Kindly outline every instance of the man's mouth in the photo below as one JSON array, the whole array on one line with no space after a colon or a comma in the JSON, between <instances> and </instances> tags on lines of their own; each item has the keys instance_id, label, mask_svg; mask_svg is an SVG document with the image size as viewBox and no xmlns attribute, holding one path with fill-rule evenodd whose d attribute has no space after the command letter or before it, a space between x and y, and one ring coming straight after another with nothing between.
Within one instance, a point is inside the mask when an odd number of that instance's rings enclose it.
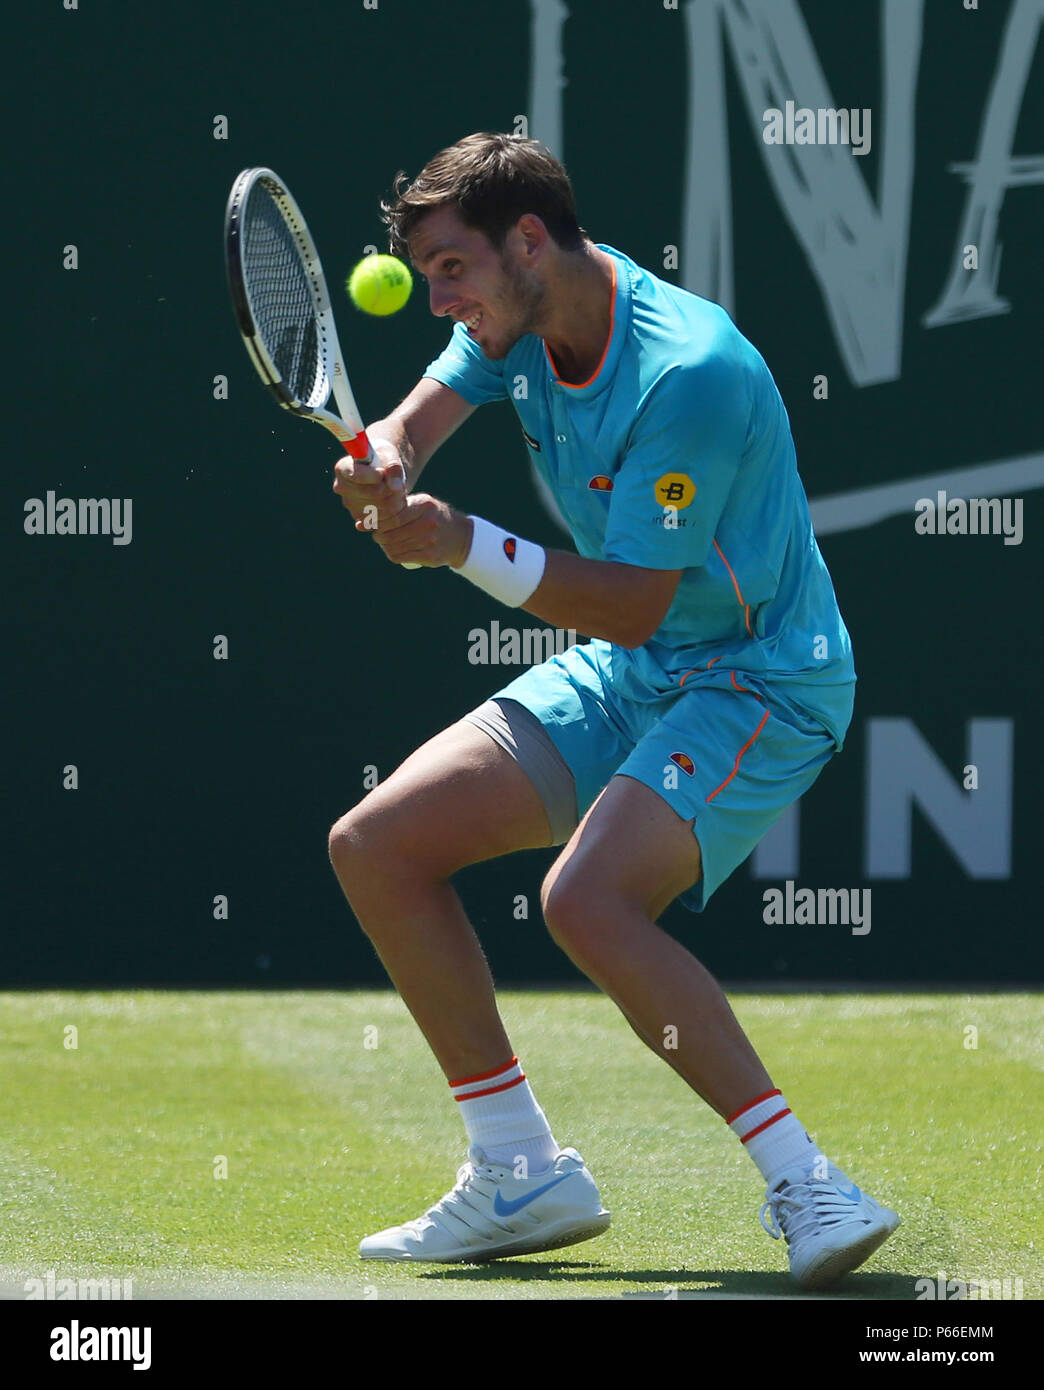
<instances>
[{"instance_id":1,"label":"man's mouth","mask_svg":"<svg viewBox=\"0 0 1044 1390\"><path fill-rule=\"evenodd\" d=\"M471 316L461 320L464 324L469 334L474 337L477 329L482 321L483 315L480 310Z\"/></svg>"}]
</instances>

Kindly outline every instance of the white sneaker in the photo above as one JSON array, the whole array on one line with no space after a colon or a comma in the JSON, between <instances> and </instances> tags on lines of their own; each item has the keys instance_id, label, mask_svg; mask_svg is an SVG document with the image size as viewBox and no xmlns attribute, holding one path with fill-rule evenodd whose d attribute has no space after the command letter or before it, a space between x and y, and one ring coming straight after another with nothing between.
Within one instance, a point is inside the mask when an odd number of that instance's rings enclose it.
<instances>
[{"instance_id":1,"label":"white sneaker","mask_svg":"<svg viewBox=\"0 0 1044 1390\"><path fill-rule=\"evenodd\" d=\"M810 1170L795 1167L784 1172L772 1190L767 1191L761 1214L762 1225L773 1238L787 1238L791 1273L802 1288L817 1289L827 1286L863 1263L901 1223L898 1215L862 1193L840 1170L829 1164L827 1179L816 1179ZM771 1213L771 1223L764 1218Z\"/></svg>"},{"instance_id":2,"label":"white sneaker","mask_svg":"<svg viewBox=\"0 0 1044 1390\"><path fill-rule=\"evenodd\" d=\"M435 1262L477 1262L559 1248L602 1234L610 1224L610 1214L602 1208L599 1192L580 1155L573 1148L562 1150L549 1167L524 1179L516 1178L512 1167L488 1162L482 1150L473 1146L452 1190L421 1217L363 1239L358 1250L362 1259Z\"/></svg>"}]
</instances>

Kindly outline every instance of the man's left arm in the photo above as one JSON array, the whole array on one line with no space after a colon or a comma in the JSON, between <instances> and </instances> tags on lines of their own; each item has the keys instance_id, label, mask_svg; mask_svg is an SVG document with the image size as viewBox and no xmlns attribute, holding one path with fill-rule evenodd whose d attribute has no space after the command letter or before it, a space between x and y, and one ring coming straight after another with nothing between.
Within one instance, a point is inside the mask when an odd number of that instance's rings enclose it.
<instances>
[{"instance_id":1,"label":"man's left arm","mask_svg":"<svg viewBox=\"0 0 1044 1390\"><path fill-rule=\"evenodd\" d=\"M623 563L587 559L562 550L541 551L543 568L538 582L526 597L514 599L468 574L502 601L522 608L558 628L570 629L626 647L641 647L659 627L671 604L683 570L656 570ZM426 567L448 566L460 570L469 559L474 564L475 521L466 514L429 494L412 494L399 514L387 520L372 535L393 563L411 562ZM484 538L509 587L513 578L497 535ZM518 547L538 551L527 542L511 538ZM489 533L500 530L480 521Z\"/></svg>"},{"instance_id":2,"label":"man's left arm","mask_svg":"<svg viewBox=\"0 0 1044 1390\"><path fill-rule=\"evenodd\" d=\"M651 639L668 612L685 569L704 565L742 456L750 408L739 373L714 360L696 372L678 371L663 377L639 414L614 483L601 560L555 550L545 551L482 520L469 517L436 498L414 494L403 511L374 536L392 561L451 566L509 606L522 608L558 628L574 630L633 649Z\"/></svg>"},{"instance_id":3,"label":"man's left arm","mask_svg":"<svg viewBox=\"0 0 1044 1390\"><path fill-rule=\"evenodd\" d=\"M520 606L555 627L603 639L627 649L644 645L658 629L672 604L683 570L655 570L611 561L587 559L565 551L548 550L542 579L530 599Z\"/></svg>"}]
</instances>

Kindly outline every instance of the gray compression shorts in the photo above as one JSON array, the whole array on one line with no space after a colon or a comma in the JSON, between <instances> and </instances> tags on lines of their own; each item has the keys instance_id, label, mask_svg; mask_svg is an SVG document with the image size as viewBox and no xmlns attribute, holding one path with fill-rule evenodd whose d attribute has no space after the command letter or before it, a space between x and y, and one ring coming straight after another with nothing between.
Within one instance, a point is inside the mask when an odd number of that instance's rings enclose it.
<instances>
[{"instance_id":1,"label":"gray compression shorts","mask_svg":"<svg viewBox=\"0 0 1044 1390\"><path fill-rule=\"evenodd\" d=\"M502 698L488 701L463 718L488 734L515 759L531 780L543 802L551 828L553 845L563 844L569 839L579 822L575 781L571 771L537 717L518 701Z\"/></svg>"}]
</instances>

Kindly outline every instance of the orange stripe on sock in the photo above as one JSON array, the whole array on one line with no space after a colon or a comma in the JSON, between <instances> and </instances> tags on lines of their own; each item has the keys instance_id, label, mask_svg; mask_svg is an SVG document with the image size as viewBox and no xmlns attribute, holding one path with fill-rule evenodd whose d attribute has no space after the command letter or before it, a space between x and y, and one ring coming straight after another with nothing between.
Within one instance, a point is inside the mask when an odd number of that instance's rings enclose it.
<instances>
[{"instance_id":1,"label":"orange stripe on sock","mask_svg":"<svg viewBox=\"0 0 1044 1390\"><path fill-rule=\"evenodd\" d=\"M775 1089L758 1096L738 1110L726 1120L726 1124L731 1124L744 1113L758 1104L772 1097L781 1095L780 1089Z\"/></svg>"},{"instance_id":2,"label":"orange stripe on sock","mask_svg":"<svg viewBox=\"0 0 1044 1390\"><path fill-rule=\"evenodd\" d=\"M458 1103L489 1095L509 1089L521 1083L526 1079L524 1074L517 1078L501 1085L453 1097Z\"/></svg>"},{"instance_id":3,"label":"orange stripe on sock","mask_svg":"<svg viewBox=\"0 0 1044 1390\"><path fill-rule=\"evenodd\" d=\"M741 1143L747 1144L748 1140L758 1134L772 1125L782 1118L792 1113L789 1108L781 1111L771 1118L767 1120L750 1131L747 1135L742 1138Z\"/></svg>"},{"instance_id":4,"label":"orange stripe on sock","mask_svg":"<svg viewBox=\"0 0 1044 1390\"><path fill-rule=\"evenodd\" d=\"M448 1084L452 1087L488 1079L501 1074L514 1066L518 1064L517 1056L513 1056L507 1063L485 1073L457 1080L451 1081Z\"/></svg>"}]
</instances>

